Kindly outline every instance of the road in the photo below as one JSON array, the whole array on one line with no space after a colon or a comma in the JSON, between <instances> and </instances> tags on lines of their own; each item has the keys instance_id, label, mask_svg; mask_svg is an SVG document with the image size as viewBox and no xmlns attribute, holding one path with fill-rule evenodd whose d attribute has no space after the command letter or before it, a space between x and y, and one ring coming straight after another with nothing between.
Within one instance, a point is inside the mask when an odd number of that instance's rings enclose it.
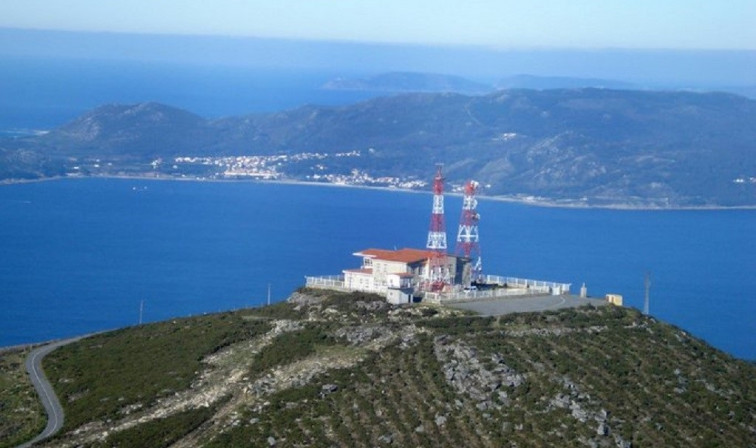
<instances>
[{"instance_id":1,"label":"road","mask_svg":"<svg viewBox=\"0 0 756 448\"><path fill-rule=\"evenodd\" d=\"M48 354L59 347L76 341L81 339L86 336L80 336L74 338L57 341L33 349L27 358L25 363L26 369L48 415L48 422L46 428L38 435L30 441L18 446L17 448L25 448L30 446L53 435L62 428L64 420L64 415L63 410L55 393L51 385L47 379L42 368L41 363L42 359Z\"/></svg>"}]
</instances>

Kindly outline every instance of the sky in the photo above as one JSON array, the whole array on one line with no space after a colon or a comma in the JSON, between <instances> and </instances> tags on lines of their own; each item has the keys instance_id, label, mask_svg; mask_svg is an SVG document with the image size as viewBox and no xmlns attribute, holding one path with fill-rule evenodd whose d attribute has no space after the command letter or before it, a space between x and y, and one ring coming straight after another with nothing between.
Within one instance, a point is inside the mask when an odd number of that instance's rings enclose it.
<instances>
[{"instance_id":1,"label":"sky","mask_svg":"<svg viewBox=\"0 0 756 448\"><path fill-rule=\"evenodd\" d=\"M462 1L440 0L143 0L118 1L96 0L1 0L0 5L0 28L112 32L234 36L404 44L480 46L498 49L576 48L581 49L621 48L632 49L701 49L756 50L756 0L468 0Z\"/></svg>"}]
</instances>

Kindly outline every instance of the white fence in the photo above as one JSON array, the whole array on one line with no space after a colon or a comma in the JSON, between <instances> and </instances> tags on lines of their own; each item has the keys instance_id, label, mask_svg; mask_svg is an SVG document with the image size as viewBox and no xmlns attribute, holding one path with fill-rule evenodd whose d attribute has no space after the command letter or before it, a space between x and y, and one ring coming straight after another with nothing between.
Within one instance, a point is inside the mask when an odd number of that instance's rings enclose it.
<instances>
[{"instance_id":1,"label":"white fence","mask_svg":"<svg viewBox=\"0 0 756 448\"><path fill-rule=\"evenodd\" d=\"M380 294L386 294L388 289L386 286L372 286L356 284L347 286L344 275L333 275L329 276L306 276L306 287L326 289L333 289L345 291L358 291L375 293Z\"/></svg>"},{"instance_id":2,"label":"white fence","mask_svg":"<svg viewBox=\"0 0 756 448\"><path fill-rule=\"evenodd\" d=\"M531 290L535 290L541 293L548 293L556 295L564 294L568 294L570 290L571 284L567 283L560 283L527 279L489 275L485 275L485 284L495 284L501 286L506 286L509 288L521 288Z\"/></svg>"},{"instance_id":3,"label":"white fence","mask_svg":"<svg viewBox=\"0 0 756 448\"><path fill-rule=\"evenodd\" d=\"M510 277L487 275L485 279L485 284L501 286L498 288L475 290L469 290L440 293L425 292L424 296L425 300L436 303L476 300L483 300L504 297L526 296L550 294L555 295L568 294L571 284L559 283ZM347 288L343 274L329 276L306 276L306 287L338 290L345 291L356 289L368 292L386 293L386 288L361 289L357 288Z\"/></svg>"},{"instance_id":4,"label":"white fence","mask_svg":"<svg viewBox=\"0 0 756 448\"><path fill-rule=\"evenodd\" d=\"M321 276L317 277L313 276L306 276L306 287L316 288L337 289L345 289L344 275L333 275L329 276Z\"/></svg>"}]
</instances>

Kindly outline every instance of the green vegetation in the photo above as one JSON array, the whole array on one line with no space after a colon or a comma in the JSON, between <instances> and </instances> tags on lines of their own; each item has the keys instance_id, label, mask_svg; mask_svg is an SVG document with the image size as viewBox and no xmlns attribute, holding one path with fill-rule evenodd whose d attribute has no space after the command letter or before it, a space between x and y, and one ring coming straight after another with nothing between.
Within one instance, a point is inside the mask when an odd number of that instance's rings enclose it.
<instances>
[{"instance_id":1,"label":"green vegetation","mask_svg":"<svg viewBox=\"0 0 756 448\"><path fill-rule=\"evenodd\" d=\"M473 177L486 186L487 195L536 196L568 204L653 206L664 207L720 205L725 206L754 205L753 185L747 180L756 170L756 156L753 143L756 139L756 100L720 93L664 92L600 89L514 89L476 96L441 93L406 94L374 99L339 108L307 106L284 113L257 114L208 120L169 106L153 103L102 106L45 135L0 139L0 179L42 178L74 171L83 176L122 175L158 175L170 177L223 178L224 168L210 164L189 163L150 165L155 159L182 156L219 157L244 154L251 156L289 155L289 160L276 160L276 172L288 179L308 180L316 168L321 176L336 176L341 182L362 183L366 179L349 175L354 169L377 180L368 184L397 186L397 182L378 181L382 176L408 180L427 177L427 168L437 162L446 163L445 175L450 183L461 183ZM315 149L328 158L327 162L304 156ZM354 157L333 157L337 153L346 153L361 149Z\"/></svg>"},{"instance_id":2,"label":"green vegetation","mask_svg":"<svg viewBox=\"0 0 756 448\"><path fill-rule=\"evenodd\" d=\"M338 293L301 289L292 302L269 307L152 324L88 338L54 352L44 364L67 412L66 429L49 445L138 447L171 445L221 447L264 446L402 446L547 447L554 446L641 447L645 446L716 447L752 446L756 437L756 365L729 357L679 329L625 308L606 306L482 318L443 307L393 307L376 295Z\"/></svg>"},{"instance_id":3,"label":"green vegetation","mask_svg":"<svg viewBox=\"0 0 756 448\"><path fill-rule=\"evenodd\" d=\"M273 305L255 309L253 313L246 315L246 318L251 319L259 319L263 318L274 319L289 319L298 320L305 317L302 311L296 310L288 304L284 302L273 304Z\"/></svg>"},{"instance_id":4,"label":"green vegetation","mask_svg":"<svg viewBox=\"0 0 756 448\"><path fill-rule=\"evenodd\" d=\"M254 337L268 330L269 326L265 320L243 320L241 312L171 320L157 324L128 328L91 337L55 351L45 359L45 369L54 386L66 413L65 428L74 428L94 418L99 419L116 418L121 410L130 405L148 406L160 398L188 388L200 369L202 358L234 342Z\"/></svg>"},{"instance_id":5,"label":"green vegetation","mask_svg":"<svg viewBox=\"0 0 756 448\"><path fill-rule=\"evenodd\" d=\"M24 361L28 352L24 350L15 350L0 354L0 448L12 447L32 438L44 429L46 422L46 415L33 387L25 370Z\"/></svg>"},{"instance_id":6,"label":"green vegetation","mask_svg":"<svg viewBox=\"0 0 756 448\"><path fill-rule=\"evenodd\" d=\"M292 332L282 334L275 339L272 344L265 347L260 351L254 359L252 370L253 375L264 372L275 367L301 359L316 353L317 348L323 346L335 344L334 338L330 336L320 327L311 325L304 329Z\"/></svg>"},{"instance_id":7,"label":"green vegetation","mask_svg":"<svg viewBox=\"0 0 756 448\"><path fill-rule=\"evenodd\" d=\"M438 363L433 354L433 343L431 337L425 335L414 345L405 349L393 346L379 353L374 353L354 368L332 370L316 378L312 384L279 392L268 398L270 405L259 412L248 411L242 421L255 421L250 425L241 425L215 438L208 447L248 447L250 439L264 441L269 437L286 441L286 446L379 446L381 436L392 435L394 446L460 446L474 443L481 438L452 421L438 427L435 422L435 414L447 414L449 402L454 396L444 381ZM461 414L482 424L482 418L475 415L473 407L465 407ZM339 389L326 395L322 394L321 384L335 384ZM414 431L422 425L423 432Z\"/></svg>"},{"instance_id":8,"label":"green vegetation","mask_svg":"<svg viewBox=\"0 0 756 448\"><path fill-rule=\"evenodd\" d=\"M154 448L168 447L197 428L214 414L217 408L211 407L180 412L167 417L151 421L113 434L96 446L111 447L136 447L140 446Z\"/></svg>"},{"instance_id":9,"label":"green vegetation","mask_svg":"<svg viewBox=\"0 0 756 448\"><path fill-rule=\"evenodd\" d=\"M496 329L479 332L472 340L483 356L497 352L516 370L529 372L528 387L512 395L513 409L501 417L507 421L520 412L529 413L544 407L542 403L561 392L563 381L579 384L580 393L590 397L583 400L585 408L597 413L602 409L617 420L610 419L613 432L636 446L747 446L755 440L753 431L756 384L752 367L712 348L672 326L647 319L635 310L612 307L512 316L500 319L499 326L529 328L529 332L512 331L514 338ZM548 445L555 427L565 428L564 433L572 434L574 445L579 445L580 428L574 427L575 420L546 412L532 424L547 423L535 432ZM533 434L514 433L510 441L533 444Z\"/></svg>"}]
</instances>

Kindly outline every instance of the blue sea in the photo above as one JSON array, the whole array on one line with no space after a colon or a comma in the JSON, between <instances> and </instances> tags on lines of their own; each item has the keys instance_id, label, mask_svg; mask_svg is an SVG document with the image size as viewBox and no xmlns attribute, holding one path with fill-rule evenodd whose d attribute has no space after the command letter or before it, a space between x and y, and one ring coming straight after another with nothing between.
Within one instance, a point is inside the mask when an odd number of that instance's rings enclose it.
<instances>
[{"instance_id":1,"label":"blue sea","mask_svg":"<svg viewBox=\"0 0 756 448\"><path fill-rule=\"evenodd\" d=\"M351 254L365 248L424 247L432 200L429 194L321 186L244 182L216 183L114 179L76 179L0 186L0 346L50 339L137 324L142 301L144 322L264 304L270 284L273 300L283 300L310 275L336 274L361 262ZM644 273L651 272L651 314L680 327L739 358L756 359L756 241L756 210L646 211L546 208L483 199L479 204L482 254L486 273L573 283L573 292L585 281L590 295L623 294L626 305L643 308ZM446 197L447 225L450 241L455 233L461 205L460 197Z\"/></svg>"},{"instance_id":2,"label":"blue sea","mask_svg":"<svg viewBox=\"0 0 756 448\"><path fill-rule=\"evenodd\" d=\"M259 305L265 301L269 284L274 300L282 300L303 283L305 275L337 274L360 263L351 253L370 247L422 247L425 243L431 203L427 194L313 186L252 183L210 183L101 179L81 179L0 186L0 346L45 340L138 323L141 302L145 321ZM756 360L756 236L756 211L630 211L545 208L484 200L480 202L482 248L485 272L573 283L574 292L585 282L591 295L623 294L628 305L642 308L644 273L652 273L651 314L681 327L736 356ZM337 76L359 77L365 74L341 72L336 65L318 70L231 67L109 59L64 59L11 56L0 58L0 136L23 134L62 125L101 103L159 101L208 117L281 110L307 104L341 105L376 96L381 92L328 91L320 86ZM461 199L450 196L447 200L447 224L450 239L454 236Z\"/></svg>"},{"instance_id":3,"label":"blue sea","mask_svg":"<svg viewBox=\"0 0 756 448\"><path fill-rule=\"evenodd\" d=\"M148 62L135 60L34 58L14 56L0 58L0 136L21 134L34 130L43 130L62 125L99 106L111 103L131 104L140 102L155 101L184 109L207 118L291 109L307 104L328 105L334 106L352 103L381 95L381 92L329 90L321 87L328 81L341 76L359 78L363 74L344 72L337 69L293 69L216 66L184 63Z\"/></svg>"}]
</instances>

